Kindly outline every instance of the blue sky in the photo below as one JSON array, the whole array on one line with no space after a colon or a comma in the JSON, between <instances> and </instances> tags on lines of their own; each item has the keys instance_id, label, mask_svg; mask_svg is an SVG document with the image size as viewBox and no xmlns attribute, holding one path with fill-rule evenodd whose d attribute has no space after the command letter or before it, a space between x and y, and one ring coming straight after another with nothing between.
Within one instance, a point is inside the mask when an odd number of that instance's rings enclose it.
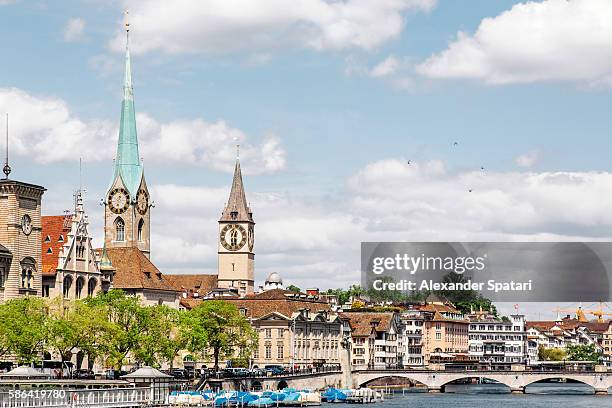
<instances>
[{"instance_id":1,"label":"blue sky","mask_svg":"<svg viewBox=\"0 0 612 408\"><path fill-rule=\"evenodd\" d=\"M410 0L386 1L345 0L334 5L323 0L253 2L180 1L170 7L162 1L0 1L0 35L4 56L0 65L0 111L10 111L14 178L47 186L43 212L55 215L70 207L72 191L78 184L78 157L84 157L88 206L93 229L99 236L103 210L97 205L109 181L121 101L123 9L130 8L132 28L132 67L138 123L147 179L155 194L153 258L165 272L210 272L216 269L216 220L229 190L235 137L241 140L247 191L258 223L257 280L274 270L302 286L322 286L320 276L331 277L329 286L342 286L358 279L358 249L360 240L609 239L612 219L604 205L611 202L608 154L612 131L610 85L612 28L593 24L612 15L611 2L592 0L519 2L498 0Z\"/></svg>"}]
</instances>

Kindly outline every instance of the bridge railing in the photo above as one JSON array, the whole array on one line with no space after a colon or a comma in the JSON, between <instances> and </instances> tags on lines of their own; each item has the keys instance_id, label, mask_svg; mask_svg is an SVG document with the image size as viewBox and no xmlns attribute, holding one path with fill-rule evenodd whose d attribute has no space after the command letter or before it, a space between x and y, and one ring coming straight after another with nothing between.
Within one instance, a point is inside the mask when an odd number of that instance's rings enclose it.
<instances>
[{"instance_id":1,"label":"bridge railing","mask_svg":"<svg viewBox=\"0 0 612 408\"><path fill-rule=\"evenodd\" d=\"M98 408L119 408L136 407L144 405L150 405L155 402L151 400L151 388L116 388L118 389L77 390L55 389L19 389L0 392L0 408L58 408L75 407ZM159 403L166 401L156 401Z\"/></svg>"}]
</instances>

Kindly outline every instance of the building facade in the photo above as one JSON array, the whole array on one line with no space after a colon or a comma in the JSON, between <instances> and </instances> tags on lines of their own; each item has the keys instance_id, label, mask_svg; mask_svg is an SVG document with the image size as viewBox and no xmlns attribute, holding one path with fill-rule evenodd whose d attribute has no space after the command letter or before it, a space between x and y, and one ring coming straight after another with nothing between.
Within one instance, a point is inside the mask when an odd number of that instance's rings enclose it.
<instances>
[{"instance_id":1,"label":"building facade","mask_svg":"<svg viewBox=\"0 0 612 408\"><path fill-rule=\"evenodd\" d=\"M7 178L0 180L0 234L0 302L28 295L40 296L42 292L42 272L41 239L42 232L41 219L41 202L45 189L40 186L7 179L11 167L5 166Z\"/></svg>"},{"instance_id":2,"label":"building facade","mask_svg":"<svg viewBox=\"0 0 612 408\"><path fill-rule=\"evenodd\" d=\"M111 277L108 273L104 273L100 270L98 257L92 245L92 238L89 233L89 221L84 209L83 198L80 189L75 196L75 207L72 214L61 216L42 216L42 237L43 281L42 296L54 298L60 296L64 299L78 299L88 296L94 296L104 289L108 290L110 283Z\"/></svg>"},{"instance_id":3,"label":"building facade","mask_svg":"<svg viewBox=\"0 0 612 408\"><path fill-rule=\"evenodd\" d=\"M393 312L371 312L347 311L340 315L349 322L351 334L351 361L353 368L358 369L373 368L377 369L396 368L401 366L404 352L403 350L401 322L398 314Z\"/></svg>"},{"instance_id":4,"label":"building facade","mask_svg":"<svg viewBox=\"0 0 612 408\"><path fill-rule=\"evenodd\" d=\"M525 319L523 315L512 315L506 319L499 318L486 311L484 312L478 312L467 315L469 322L469 355L471 359L486 363L524 363L528 361L527 344L527 334L525 328Z\"/></svg>"}]
</instances>

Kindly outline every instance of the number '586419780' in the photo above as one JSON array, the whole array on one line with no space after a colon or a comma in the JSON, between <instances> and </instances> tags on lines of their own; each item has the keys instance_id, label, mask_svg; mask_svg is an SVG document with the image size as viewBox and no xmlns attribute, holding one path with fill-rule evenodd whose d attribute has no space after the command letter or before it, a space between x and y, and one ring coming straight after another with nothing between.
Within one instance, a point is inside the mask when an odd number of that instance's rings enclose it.
<instances>
[{"instance_id":1,"label":"number '586419780'","mask_svg":"<svg viewBox=\"0 0 612 408\"><path fill-rule=\"evenodd\" d=\"M59 398L63 398L67 395L65 390L58 389L50 390L38 389L36 390L9 390L8 395L9 399L42 399Z\"/></svg>"}]
</instances>

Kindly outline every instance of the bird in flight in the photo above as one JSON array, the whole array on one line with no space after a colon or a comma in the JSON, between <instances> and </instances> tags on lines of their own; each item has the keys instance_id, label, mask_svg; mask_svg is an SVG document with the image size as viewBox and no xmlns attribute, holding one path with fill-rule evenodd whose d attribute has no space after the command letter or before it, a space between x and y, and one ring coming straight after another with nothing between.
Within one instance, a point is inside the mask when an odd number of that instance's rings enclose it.
<instances>
[{"instance_id":1,"label":"bird in flight","mask_svg":"<svg viewBox=\"0 0 612 408\"><path fill-rule=\"evenodd\" d=\"M453 144L453 146L458 146L458 142L456 140Z\"/></svg>"},{"instance_id":2,"label":"bird in flight","mask_svg":"<svg viewBox=\"0 0 612 408\"><path fill-rule=\"evenodd\" d=\"M407 163L409 165L411 165L411 160L408 160Z\"/></svg>"}]
</instances>

